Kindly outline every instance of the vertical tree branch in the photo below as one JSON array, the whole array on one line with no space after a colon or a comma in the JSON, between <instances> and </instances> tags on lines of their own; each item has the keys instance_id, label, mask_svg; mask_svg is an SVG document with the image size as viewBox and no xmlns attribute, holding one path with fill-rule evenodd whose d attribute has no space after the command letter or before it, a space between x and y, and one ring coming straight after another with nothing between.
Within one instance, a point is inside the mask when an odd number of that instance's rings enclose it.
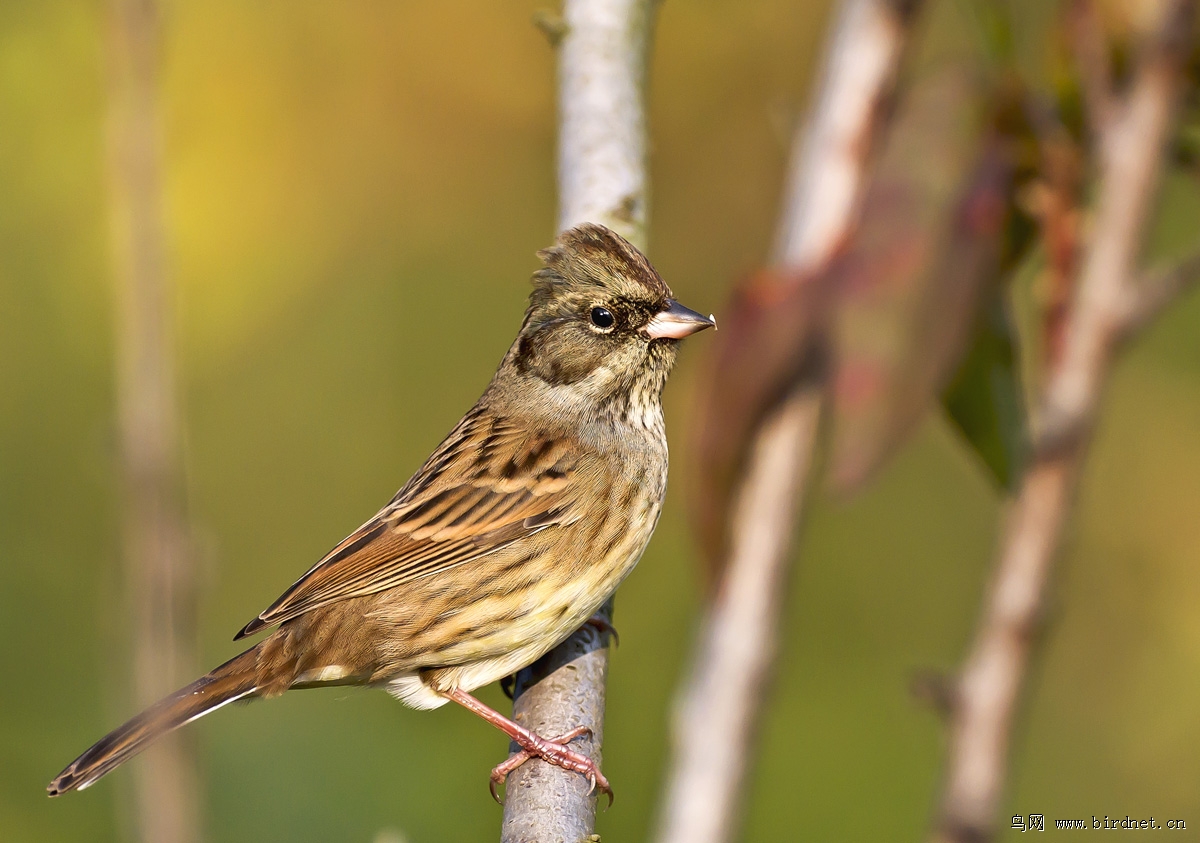
<instances>
[{"instance_id":1,"label":"vertical tree branch","mask_svg":"<svg viewBox=\"0 0 1200 843\"><path fill-rule=\"evenodd\" d=\"M1037 631L1046 584L1070 509L1080 469L1119 341L1125 332L1138 257L1181 87L1183 58L1193 25L1194 5L1190 0L1165 2L1159 28L1143 51L1130 91L1100 126L1098 157L1099 194L1092 231L1083 256L1076 296L1067 315L1063 353L1052 369L1043 392L1033 459L1027 470L1001 542L998 559L977 635L960 677L952 710L948 768L933 840L977 843L993 839L1005 778L1012 725Z\"/></svg>"},{"instance_id":2,"label":"vertical tree branch","mask_svg":"<svg viewBox=\"0 0 1200 843\"><path fill-rule=\"evenodd\" d=\"M116 277L117 392L123 485L123 524L127 587L134 618L134 695L139 706L148 705L173 689L180 674L189 673L194 635L193 585L185 514L172 333L173 295L166 260L158 103L159 11L154 0L112 0L109 34L109 135L111 211ZM142 840L158 843L188 843L199 839L194 759L186 744L172 736L136 767L136 827Z\"/></svg>"},{"instance_id":3,"label":"vertical tree branch","mask_svg":"<svg viewBox=\"0 0 1200 843\"><path fill-rule=\"evenodd\" d=\"M773 254L774 263L805 274L825 265L851 233L880 125L880 114L892 91L911 22L921 0L841 0L831 30L808 120L796 134Z\"/></svg>"},{"instance_id":4,"label":"vertical tree branch","mask_svg":"<svg viewBox=\"0 0 1200 843\"><path fill-rule=\"evenodd\" d=\"M788 551L796 522L806 501L824 402L822 385L810 381L787 397L781 406L771 413L756 434L734 507L731 549L718 594L699 632L692 673L678 700L673 731L673 744L661 824L656 839L662 843L718 843L732 838L746 768L776 650L781 599L786 579Z\"/></svg>"},{"instance_id":5,"label":"vertical tree branch","mask_svg":"<svg viewBox=\"0 0 1200 843\"><path fill-rule=\"evenodd\" d=\"M820 363L766 417L756 432L731 507L730 542L716 595L699 632L690 675L678 701L663 812L656 839L661 843L720 843L733 835L743 780L776 648L789 551L796 524L808 498L810 477L825 399ZM853 230L885 102L894 85L912 15L919 4L913 0L843 0L836 14L809 120L797 133L773 258L785 276L813 272L825 266Z\"/></svg>"},{"instance_id":6,"label":"vertical tree branch","mask_svg":"<svg viewBox=\"0 0 1200 843\"><path fill-rule=\"evenodd\" d=\"M639 248L647 248L648 191L646 169L647 138L645 108L646 78L657 0L566 0L564 7L565 32L559 44L559 115L558 162L559 206L558 227L560 231L586 221L601 223L615 230Z\"/></svg>"},{"instance_id":7,"label":"vertical tree branch","mask_svg":"<svg viewBox=\"0 0 1200 843\"><path fill-rule=\"evenodd\" d=\"M656 0L566 0L559 49L559 231L588 220L605 224L644 250L646 243L647 204L645 90ZM608 636L587 625L537 663L519 673L514 688L514 719L541 735L556 736L583 725L593 730L591 739L573 744L599 763L603 730ZM586 840L594 831L596 800L583 776L533 759L508 777L502 833L502 843ZM611 600L601 614L611 621Z\"/></svg>"}]
</instances>

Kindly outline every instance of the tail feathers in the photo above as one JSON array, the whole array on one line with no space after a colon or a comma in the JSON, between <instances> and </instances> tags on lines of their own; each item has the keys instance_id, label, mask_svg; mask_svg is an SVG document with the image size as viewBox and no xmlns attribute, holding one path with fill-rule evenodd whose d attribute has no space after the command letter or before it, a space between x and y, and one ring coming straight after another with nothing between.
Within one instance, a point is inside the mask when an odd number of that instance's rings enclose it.
<instances>
[{"instance_id":1,"label":"tail feathers","mask_svg":"<svg viewBox=\"0 0 1200 843\"><path fill-rule=\"evenodd\" d=\"M229 703L255 695L259 645L245 652L150 707L104 737L63 770L46 788L51 797L70 791L84 789L164 735Z\"/></svg>"}]
</instances>

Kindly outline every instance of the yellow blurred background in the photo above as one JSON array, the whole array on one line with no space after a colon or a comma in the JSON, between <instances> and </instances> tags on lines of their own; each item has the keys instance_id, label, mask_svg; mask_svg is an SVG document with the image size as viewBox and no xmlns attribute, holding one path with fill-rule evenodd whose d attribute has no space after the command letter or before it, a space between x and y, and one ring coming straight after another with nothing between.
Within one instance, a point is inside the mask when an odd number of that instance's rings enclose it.
<instances>
[{"instance_id":1,"label":"yellow blurred background","mask_svg":"<svg viewBox=\"0 0 1200 843\"><path fill-rule=\"evenodd\" d=\"M518 327L536 250L552 240L554 213L554 54L530 20L542 3L174 0L164 3L163 106L167 201L190 506L200 549L200 651L205 669L236 653L231 635L394 492L477 397ZM0 840L114 841L128 833L126 769L84 793L50 801L42 790L54 772L133 711L127 688L129 649L119 561L112 282L104 157L106 4L97 0L0 3L0 765ZM1179 818L1200 829L1200 343L1200 298L1173 310L1120 364L1053 595L1046 646L1031 679L1031 703L1016 739L1008 814ZM912 840L923 836L938 778L944 734L937 718L908 694L914 671L954 668L970 637L1003 500L942 418L932 415L870 490L850 502L820 501L809 519L788 598L785 639L747 807L746 840ZM651 73L651 257L683 301L717 315L734 279L763 259L772 234L791 126L802 108L828 13L826 2L664 3ZM464 711L410 712L379 691L325 690L226 710L188 729L202 756L210 840L371 841L389 829L409 842L496 839L501 813L486 794L486 773L507 751L503 737ZM607 842L646 839L659 792L670 706L698 614L701 575L683 510L691 395L705 368L704 336L689 343L667 393L673 489L652 547L620 593L603 759L618 800L597 826ZM1196 245L1200 197L1194 180L1169 178L1152 249L1165 253ZM926 59L969 47L976 25L963 2L934 3ZM1026 0L1020 55L1036 69L1046 37L1036 3ZM506 705L495 687L483 699Z\"/></svg>"}]
</instances>

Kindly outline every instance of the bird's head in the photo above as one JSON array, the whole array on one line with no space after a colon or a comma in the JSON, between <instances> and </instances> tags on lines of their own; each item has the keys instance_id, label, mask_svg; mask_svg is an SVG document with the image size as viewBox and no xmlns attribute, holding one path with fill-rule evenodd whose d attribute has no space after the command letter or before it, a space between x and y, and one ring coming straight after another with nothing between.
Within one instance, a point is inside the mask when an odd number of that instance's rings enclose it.
<instances>
[{"instance_id":1,"label":"bird's head","mask_svg":"<svg viewBox=\"0 0 1200 843\"><path fill-rule=\"evenodd\" d=\"M533 275L534 285L522 330L508 358L522 375L538 379L551 386L571 386L594 399L603 401L624 396L657 398L675 359L677 342L690 334L715 325L714 321L677 303L665 282L640 251L615 232L599 224L586 223L561 233L555 245L538 253L546 266Z\"/></svg>"}]
</instances>

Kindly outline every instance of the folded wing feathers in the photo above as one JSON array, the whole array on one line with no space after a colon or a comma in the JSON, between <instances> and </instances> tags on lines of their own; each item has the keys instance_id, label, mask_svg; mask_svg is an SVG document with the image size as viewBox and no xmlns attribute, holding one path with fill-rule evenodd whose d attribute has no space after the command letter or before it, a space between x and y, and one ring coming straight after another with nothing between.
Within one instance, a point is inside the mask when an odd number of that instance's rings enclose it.
<instances>
[{"instance_id":1,"label":"folded wing feathers","mask_svg":"<svg viewBox=\"0 0 1200 843\"><path fill-rule=\"evenodd\" d=\"M542 529L579 520L571 481L576 469L564 456L570 450L562 440L533 440L502 421L477 414L468 415L386 508L349 536L239 633L238 638L339 600L368 595L438 573L492 553Z\"/></svg>"}]
</instances>

